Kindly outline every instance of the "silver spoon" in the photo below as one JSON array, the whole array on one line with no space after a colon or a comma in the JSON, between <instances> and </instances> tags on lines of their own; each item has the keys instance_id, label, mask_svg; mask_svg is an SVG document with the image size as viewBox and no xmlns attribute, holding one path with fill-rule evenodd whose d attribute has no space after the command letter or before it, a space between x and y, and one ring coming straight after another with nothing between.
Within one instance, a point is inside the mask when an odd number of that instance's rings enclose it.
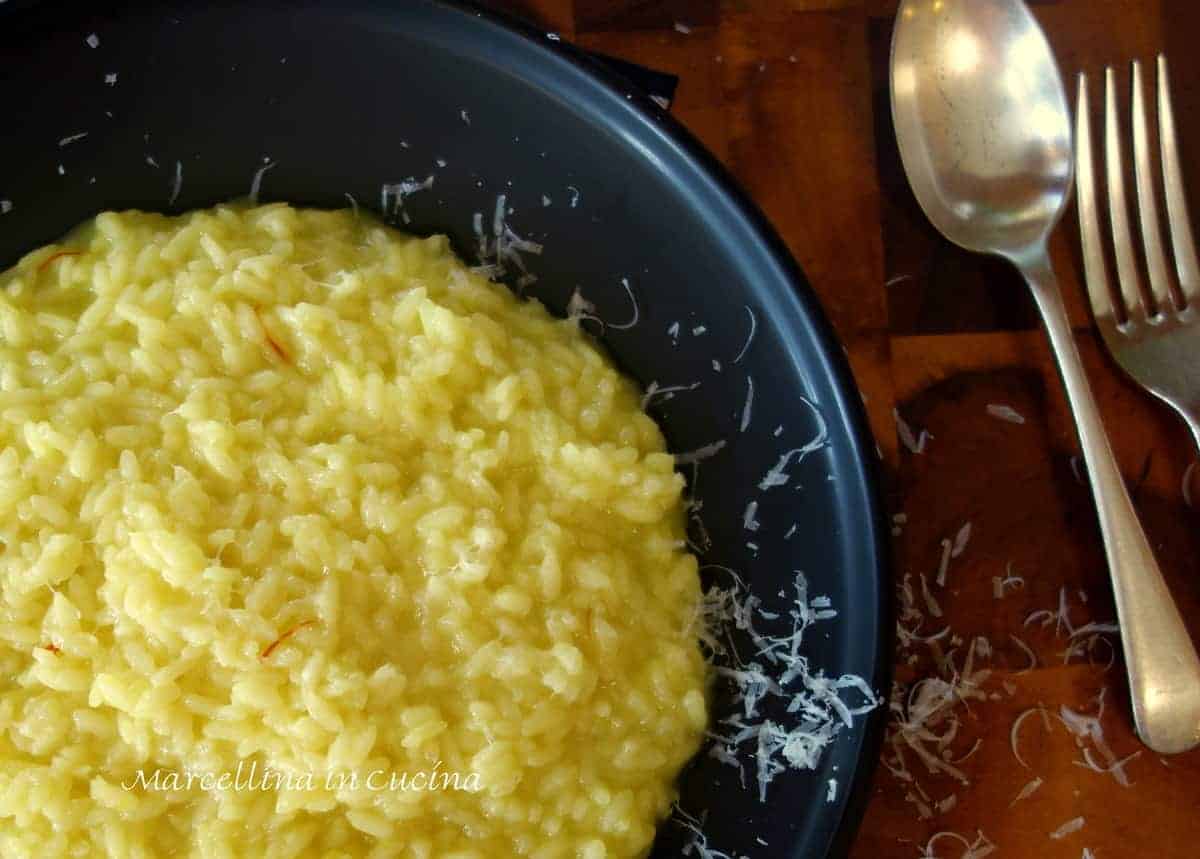
<instances>
[{"instance_id":1,"label":"silver spoon","mask_svg":"<svg viewBox=\"0 0 1200 859\"><path fill-rule=\"evenodd\" d=\"M1161 753L1179 753L1200 744L1200 660L1169 592L1119 472L1081 362L1047 252L1047 239L1069 199L1073 173L1071 123L1065 92L1048 41L1021 0L903 0L897 19L891 57L891 94L893 119L906 174L926 215L948 239L969 250L1008 258L1023 274L1039 308L1067 392L1090 477L1114 589L1137 731L1147 746Z\"/></svg>"}]
</instances>

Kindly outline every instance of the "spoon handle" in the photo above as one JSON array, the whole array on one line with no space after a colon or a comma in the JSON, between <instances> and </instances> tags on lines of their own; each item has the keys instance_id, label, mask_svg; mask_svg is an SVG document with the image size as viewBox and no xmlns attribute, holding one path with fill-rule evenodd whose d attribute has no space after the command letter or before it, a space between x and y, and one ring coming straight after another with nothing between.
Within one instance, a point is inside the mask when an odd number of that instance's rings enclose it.
<instances>
[{"instance_id":1,"label":"spoon handle","mask_svg":"<svg viewBox=\"0 0 1200 859\"><path fill-rule=\"evenodd\" d=\"M1018 264L1039 307L1070 403L1089 475L1110 570L1129 680L1135 726L1143 742L1152 749L1163 754L1179 753L1200 744L1200 660L1167 586L1132 503L1105 432L1092 390L1084 371L1059 288L1045 250Z\"/></svg>"}]
</instances>

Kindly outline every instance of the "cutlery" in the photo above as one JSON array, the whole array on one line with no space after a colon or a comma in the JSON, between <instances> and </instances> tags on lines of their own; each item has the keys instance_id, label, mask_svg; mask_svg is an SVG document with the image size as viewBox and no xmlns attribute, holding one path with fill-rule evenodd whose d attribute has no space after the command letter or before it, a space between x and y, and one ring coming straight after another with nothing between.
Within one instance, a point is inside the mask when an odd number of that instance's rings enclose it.
<instances>
[{"instance_id":1,"label":"cutlery","mask_svg":"<svg viewBox=\"0 0 1200 859\"><path fill-rule=\"evenodd\" d=\"M1047 250L1047 240L1069 199L1073 172L1072 132L1066 94L1047 40L1024 3L1019 0L903 0L897 19L890 60L892 113L905 172L927 217L948 239L969 250L1006 257L1022 273L1039 308L1076 423L1094 497L1114 589L1136 727L1144 743L1160 753L1182 752L1200 743L1200 662L1135 512L1102 425L1099 412L1080 359Z\"/></svg>"},{"instance_id":2,"label":"cutlery","mask_svg":"<svg viewBox=\"0 0 1200 859\"><path fill-rule=\"evenodd\" d=\"M1086 284L1097 326L1113 358L1132 379L1180 413L1200 447L1200 376L1195 369L1200 357L1200 267L1185 203L1166 58L1158 57L1157 101L1163 186L1165 190L1167 219L1174 253L1176 285L1172 283L1161 227L1155 172L1153 168L1141 63L1132 63L1132 128L1137 204L1148 275L1148 294L1138 271L1127 206L1121 129L1116 103L1114 70L1108 67L1105 74L1105 168L1118 289L1113 291L1104 255L1089 114L1088 80L1080 74L1076 117L1078 202Z\"/></svg>"}]
</instances>

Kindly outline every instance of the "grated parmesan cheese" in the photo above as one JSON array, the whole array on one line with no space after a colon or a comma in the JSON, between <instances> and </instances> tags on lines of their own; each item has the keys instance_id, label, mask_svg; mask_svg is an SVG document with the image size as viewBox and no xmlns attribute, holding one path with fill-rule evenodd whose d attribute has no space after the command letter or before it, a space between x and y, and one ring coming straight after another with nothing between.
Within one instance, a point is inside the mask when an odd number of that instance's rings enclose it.
<instances>
[{"instance_id":1,"label":"grated parmesan cheese","mask_svg":"<svg viewBox=\"0 0 1200 859\"><path fill-rule=\"evenodd\" d=\"M1054 840L1060 840L1065 837L1081 830L1085 824L1085 818L1081 816L1068 821L1064 823L1051 833L1049 837Z\"/></svg>"},{"instance_id":2,"label":"grated parmesan cheese","mask_svg":"<svg viewBox=\"0 0 1200 859\"><path fill-rule=\"evenodd\" d=\"M921 573L919 577L922 595L930 615L934 617L943 617L943 612L938 602L929 590L925 575Z\"/></svg>"},{"instance_id":3,"label":"grated parmesan cheese","mask_svg":"<svg viewBox=\"0 0 1200 859\"><path fill-rule=\"evenodd\" d=\"M620 281L630 300L632 307L632 317L629 322L621 324L610 323L607 327L617 330L627 330L633 328L638 322L640 318L640 314L639 307L630 284L627 278L622 277Z\"/></svg>"},{"instance_id":4,"label":"grated parmesan cheese","mask_svg":"<svg viewBox=\"0 0 1200 859\"><path fill-rule=\"evenodd\" d=\"M674 24L674 30L687 36L693 32L691 26L681 22L677 21Z\"/></svg>"},{"instance_id":5,"label":"grated parmesan cheese","mask_svg":"<svg viewBox=\"0 0 1200 859\"><path fill-rule=\"evenodd\" d=\"M58 146L61 148L88 137L88 132L81 132L61 138L58 142Z\"/></svg>"},{"instance_id":6,"label":"grated parmesan cheese","mask_svg":"<svg viewBox=\"0 0 1200 859\"><path fill-rule=\"evenodd\" d=\"M911 791L905 793L905 799L916 807L920 819L925 820L931 819L934 815L933 810L928 802L922 800Z\"/></svg>"},{"instance_id":7,"label":"grated parmesan cheese","mask_svg":"<svg viewBox=\"0 0 1200 859\"><path fill-rule=\"evenodd\" d=\"M1026 420L1023 416L1010 406L1003 404L988 404L985 409L989 415L1000 420L1011 423L1021 425L1025 424Z\"/></svg>"},{"instance_id":8,"label":"grated parmesan cheese","mask_svg":"<svg viewBox=\"0 0 1200 859\"><path fill-rule=\"evenodd\" d=\"M942 553L936 578L936 581L939 586L944 586L953 548L951 541L943 538L941 542Z\"/></svg>"},{"instance_id":9,"label":"grated parmesan cheese","mask_svg":"<svg viewBox=\"0 0 1200 859\"><path fill-rule=\"evenodd\" d=\"M603 325L603 321L594 313L596 307L592 303L583 297L578 286L573 292L567 306L567 315L568 319L577 320L591 320Z\"/></svg>"},{"instance_id":10,"label":"grated parmesan cheese","mask_svg":"<svg viewBox=\"0 0 1200 859\"><path fill-rule=\"evenodd\" d=\"M257 205L261 186L264 175L276 165L275 162L267 160L262 166L257 169L253 175L249 193L249 199L252 204Z\"/></svg>"},{"instance_id":11,"label":"grated parmesan cheese","mask_svg":"<svg viewBox=\"0 0 1200 859\"><path fill-rule=\"evenodd\" d=\"M934 437L923 428L918 435L914 433L911 427L900 414L898 409L893 408L893 416L897 426L897 434L904 447L914 454L923 454L928 440Z\"/></svg>"},{"instance_id":12,"label":"grated parmesan cheese","mask_svg":"<svg viewBox=\"0 0 1200 859\"><path fill-rule=\"evenodd\" d=\"M678 465L694 464L700 462L713 456L726 446L726 442L723 439L689 452L675 455L675 460Z\"/></svg>"},{"instance_id":13,"label":"grated parmesan cheese","mask_svg":"<svg viewBox=\"0 0 1200 859\"><path fill-rule=\"evenodd\" d=\"M1102 642L1108 644L1110 651L1110 668L1115 659L1115 649L1103 635L1119 633L1119 627L1114 623L1091 622L1076 628L1070 620L1070 607L1065 586L1060 589L1057 610L1040 610L1032 612L1026 618L1023 625L1027 627L1037 622L1045 629L1053 623L1056 637L1062 637L1065 630L1067 641L1067 647L1063 652L1063 663L1068 664L1073 656L1092 653L1097 645Z\"/></svg>"},{"instance_id":14,"label":"grated parmesan cheese","mask_svg":"<svg viewBox=\"0 0 1200 859\"><path fill-rule=\"evenodd\" d=\"M993 585L993 595L995 599L1000 599L1004 598L1007 588L1012 587L1024 587L1025 581L1023 577L1012 575L1012 563L1008 562L1006 566L1006 574L1004 578L996 577L992 577Z\"/></svg>"},{"instance_id":15,"label":"grated parmesan cheese","mask_svg":"<svg viewBox=\"0 0 1200 859\"><path fill-rule=\"evenodd\" d=\"M114 72L105 74L104 79L104 84L111 86L115 86L117 82L118 78L118 74Z\"/></svg>"},{"instance_id":16,"label":"grated parmesan cheese","mask_svg":"<svg viewBox=\"0 0 1200 859\"><path fill-rule=\"evenodd\" d=\"M758 484L759 489L765 491L774 487L786 485L791 478L786 470L794 459L797 466L810 454L825 447L828 442L828 430L824 417L816 405L803 396L799 400L808 406L817 419L818 428L813 438L801 447L792 449L784 453Z\"/></svg>"},{"instance_id":17,"label":"grated parmesan cheese","mask_svg":"<svg viewBox=\"0 0 1200 859\"><path fill-rule=\"evenodd\" d=\"M743 516L743 526L745 530L752 531L759 531L760 525L756 517L758 506L758 501L750 501L745 509Z\"/></svg>"},{"instance_id":18,"label":"grated parmesan cheese","mask_svg":"<svg viewBox=\"0 0 1200 859\"><path fill-rule=\"evenodd\" d=\"M964 837L955 832L947 831L941 831L933 835L926 843L919 859L939 859L938 854L934 852L934 846L939 840L950 839L957 841L963 845L964 850L959 859L982 859L994 852L997 848L981 831L977 831L977 836L974 842L970 842Z\"/></svg>"},{"instance_id":19,"label":"grated parmesan cheese","mask_svg":"<svg viewBox=\"0 0 1200 859\"><path fill-rule=\"evenodd\" d=\"M967 775L949 760L949 747L957 735L960 721L955 711L958 704L987 698L981 687L992 672L974 668L975 655L980 648L973 646L967 649L961 672L954 661L954 649L938 660L939 668L948 680L936 676L926 677L913 684L905 697L902 686L894 685L890 708L893 716L887 739L893 753L882 762L897 778L912 785L922 795L909 800L927 799L905 761L905 751L912 751L930 773L949 775L965 785L970 783ZM934 635L919 637L902 623L921 616L915 604L908 575L901 584L901 615L896 628L902 651L914 642L927 642L936 654L940 652L938 641L949 635L949 626ZM977 749L973 749L959 760L967 760ZM930 749L931 744L937 749L937 753Z\"/></svg>"},{"instance_id":20,"label":"grated parmesan cheese","mask_svg":"<svg viewBox=\"0 0 1200 859\"><path fill-rule=\"evenodd\" d=\"M962 763L974 756L982 746L982 739L977 739L967 753L958 758L951 761L951 762L957 765ZM950 753L946 749L943 753L944 757Z\"/></svg>"},{"instance_id":21,"label":"grated parmesan cheese","mask_svg":"<svg viewBox=\"0 0 1200 859\"><path fill-rule=\"evenodd\" d=\"M384 217L399 217L406 224L411 223L411 219L405 208L405 202L409 196L418 192L431 189L434 183L434 177L431 173L424 181L418 182L414 177L410 177L398 183L385 183L381 185L381 212Z\"/></svg>"},{"instance_id":22,"label":"grated parmesan cheese","mask_svg":"<svg viewBox=\"0 0 1200 859\"><path fill-rule=\"evenodd\" d=\"M92 49L97 49L100 44L100 40L96 33L90 33L85 39L85 43Z\"/></svg>"},{"instance_id":23,"label":"grated parmesan cheese","mask_svg":"<svg viewBox=\"0 0 1200 859\"><path fill-rule=\"evenodd\" d=\"M690 816L676 804L673 808L673 819L676 824L688 830L691 835L691 840L683 848L682 852L685 857L694 854L700 859L745 859L745 857L734 857L727 853L709 847L707 839L702 830L704 820Z\"/></svg>"},{"instance_id":24,"label":"grated parmesan cheese","mask_svg":"<svg viewBox=\"0 0 1200 859\"><path fill-rule=\"evenodd\" d=\"M13 210L13 204L11 200L7 199L0 199L0 215L5 215Z\"/></svg>"},{"instance_id":25,"label":"grated parmesan cheese","mask_svg":"<svg viewBox=\"0 0 1200 859\"><path fill-rule=\"evenodd\" d=\"M1122 759L1118 759L1106 741L1101 721L1104 712L1106 689L1102 689L1096 698L1097 712L1093 715L1081 713L1062 705L1058 714L1060 721L1074 737L1083 759L1075 762L1084 768L1103 774L1111 774L1116 782L1126 788L1132 784L1125 770L1126 764L1140 756L1140 750ZM1097 762L1094 757L1097 753L1103 759L1103 763Z\"/></svg>"},{"instance_id":26,"label":"grated parmesan cheese","mask_svg":"<svg viewBox=\"0 0 1200 859\"><path fill-rule=\"evenodd\" d=\"M473 213L473 228L478 244L478 270L484 271L491 277L501 277L508 273L508 264L513 265L519 273L516 284L520 290L537 282L537 276L529 271L522 254L541 255L544 249L543 244L522 238L506 222L506 217L513 213L513 208L507 206L507 195L497 195L493 211L491 235L486 234L483 227L483 215L479 212ZM594 315L595 307L583 297L577 287L568 306L568 319L591 319L604 327L604 322ZM425 181L432 183L432 176Z\"/></svg>"},{"instance_id":27,"label":"grated parmesan cheese","mask_svg":"<svg viewBox=\"0 0 1200 859\"><path fill-rule=\"evenodd\" d=\"M744 343L737 355L732 361L733 365L739 363L746 353L755 337L757 326L757 319L755 313L748 305L743 305L749 317L750 323L750 330Z\"/></svg>"},{"instance_id":28,"label":"grated parmesan cheese","mask_svg":"<svg viewBox=\"0 0 1200 859\"><path fill-rule=\"evenodd\" d=\"M1020 754L1019 747L1020 730L1023 724L1028 717L1036 713L1040 713L1046 730L1050 730L1049 720L1046 709L1040 705L1026 710L1017 716L1010 730L1010 747L1014 757L1020 765L1027 769L1032 769Z\"/></svg>"},{"instance_id":29,"label":"grated parmesan cheese","mask_svg":"<svg viewBox=\"0 0 1200 859\"><path fill-rule=\"evenodd\" d=\"M168 201L168 205L174 205L178 199L182 186L182 162L177 160L171 187L171 193Z\"/></svg>"},{"instance_id":30,"label":"grated parmesan cheese","mask_svg":"<svg viewBox=\"0 0 1200 859\"><path fill-rule=\"evenodd\" d=\"M752 377L747 376L747 392L742 411L739 432L743 433L748 429L751 419L751 413L754 395L754 385Z\"/></svg>"},{"instance_id":31,"label":"grated parmesan cheese","mask_svg":"<svg viewBox=\"0 0 1200 859\"><path fill-rule=\"evenodd\" d=\"M675 393L692 391L700 387L701 383L696 382L689 385L661 386L656 381L652 381L647 387L641 401L641 408L644 412L655 398L660 396L667 400L672 399Z\"/></svg>"},{"instance_id":32,"label":"grated parmesan cheese","mask_svg":"<svg viewBox=\"0 0 1200 859\"><path fill-rule=\"evenodd\" d=\"M957 794L951 794L936 803L935 807L938 814L945 814L954 809L957 805Z\"/></svg>"},{"instance_id":33,"label":"grated parmesan cheese","mask_svg":"<svg viewBox=\"0 0 1200 859\"><path fill-rule=\"evenodd\" d=\"M1023 652L1029 660L1029 665L1019 671L1015 672L1015 676L1026 674L1034 670L1038 666L1038 661L1035 653L1024 641L1015 635L1010 634L1010 638Z\"/></svg>"},{"instance_id":34,"label":"grated parmesan cheese","mask_svg":"<svg viewBox=\"0 0 1200 859\"><path fill-rule=\"evenodd\" d=\"M956 558L962 555L970 539L972 532L972 522L967 522L960 528L955 537L951 554L951 558Z\"/></svg>"},{"instance_id":35,"label":"grated parmesan cheese","mask_svg":"<svg viewBox=\"0 0 1200 859\"><path fill-rule=\"evenodd\" d=\"M793 584L795 596L786 614L792 623L788 632L773 636L759 630L758 625L784 619L780 613L764 610L761 599L749 591L744 582L734 571L713 564L701 569L727 572L732 582L726 589L713 584L704 594L699 614L701 641L709 652L717 674L731 683L734 703L741 705L742 713L724 718L712 733L711 756L734 767L744 777L742 754L753 756L759 800L765 802L769 784L785 770L815 770L824 751L844 728L852 727L854 719L878 707L880 700L864 679L850 674L835 678L811 670L802 650L804 633L815 623L837 617L826 596L809 596L807 578L797 570ZM744 662L734 644L735 630L749 638L756 661ZM759 712L760 704L777 701L772 719ZM844 693L855 693L857 701L844 700Z\"/></svg>"},{"instance_id":36,"label":"grated parmesan cheese","mask_svg":"<svg viewBox=\"0 0 1200 859\"><path fill-rule=\"evenodd\" d=\"M1030 797L1041 787L1044 782L1041 777L1036 777L1025 784L1010 804L1010 808L1018 802L1022 801Z\"/></svg>"}]
</instances>

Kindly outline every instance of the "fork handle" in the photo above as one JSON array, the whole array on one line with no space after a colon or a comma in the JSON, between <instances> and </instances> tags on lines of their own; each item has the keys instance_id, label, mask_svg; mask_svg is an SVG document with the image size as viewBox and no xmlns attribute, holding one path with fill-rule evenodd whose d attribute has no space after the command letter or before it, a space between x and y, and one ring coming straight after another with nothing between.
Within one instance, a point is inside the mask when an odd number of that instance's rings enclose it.
<instances>
[{"instance_id":1,"label":"fork handle","mask_svg":"<svg viewBox=\"0 0 1200 859\"><path fill-rule=\"evenodd\" d=\"M1035 256L1016 261L1033 293L1043 319L1072 410L1089 475L1110 570L1128 674L1135 726L1140 737L1149 748L1164 754L1180 753L1200 744L1200 659L1174 602L1134 508L1102 424L1101 417L1082 363L1048 254L1043 247Z\"/></svg>"}]
</instances>

